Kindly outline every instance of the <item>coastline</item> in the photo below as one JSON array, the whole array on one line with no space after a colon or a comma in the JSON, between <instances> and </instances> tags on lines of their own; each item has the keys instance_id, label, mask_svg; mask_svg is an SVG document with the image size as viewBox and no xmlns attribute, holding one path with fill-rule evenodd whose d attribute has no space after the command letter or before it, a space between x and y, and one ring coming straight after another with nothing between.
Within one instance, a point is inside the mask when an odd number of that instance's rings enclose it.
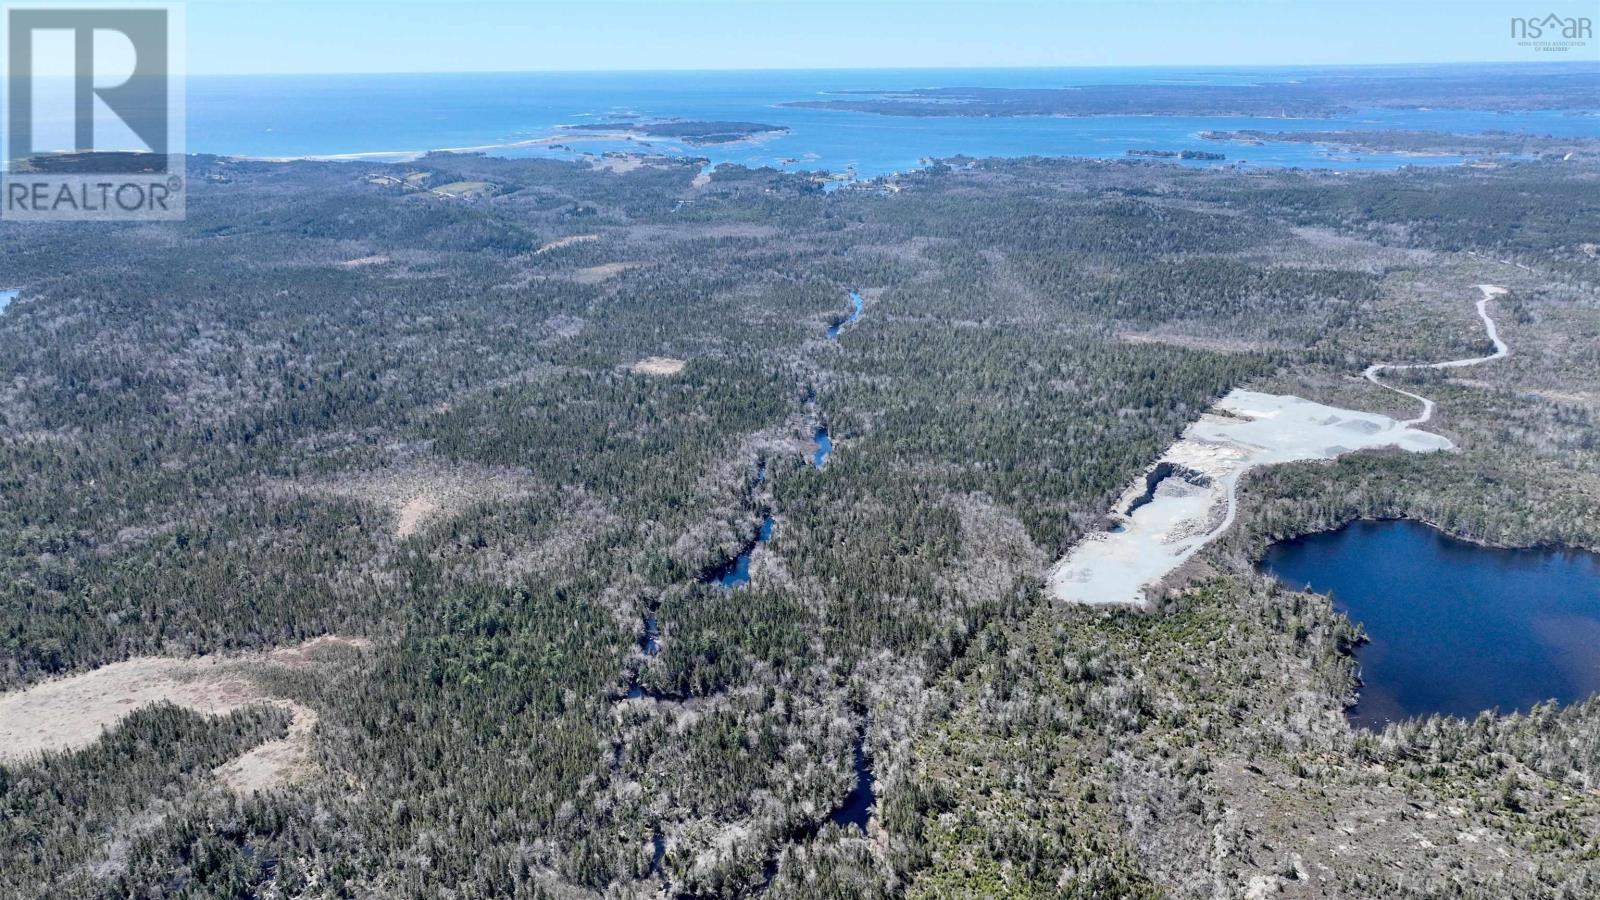
<instances>
[{"instance_id":1,"label":"coastline","mask_svg":"<svg viewBox=\"0 0 1600 900\"><path fill-rule=\"evenodd\" d=\"M414 162L434 153L472 154L479 153L494 155L494 151L508 151L588 143L613 143L622 142L652 146L667 145L667 151L651 155L676 156L685 159L694 158L694 152L714 147L746 147L759 145L791 133L788 129L752 134L735 140L701 144L670 137L658 137L633 132L585 131L562 132L522 140L474 145L412 150L359 151L335 153L317 153L293 155L262 155L231 153L215 153L219 158L255 162L285 163L305 161L329 162L366 161L385 163Z\"/></svg>"}]
</instances>

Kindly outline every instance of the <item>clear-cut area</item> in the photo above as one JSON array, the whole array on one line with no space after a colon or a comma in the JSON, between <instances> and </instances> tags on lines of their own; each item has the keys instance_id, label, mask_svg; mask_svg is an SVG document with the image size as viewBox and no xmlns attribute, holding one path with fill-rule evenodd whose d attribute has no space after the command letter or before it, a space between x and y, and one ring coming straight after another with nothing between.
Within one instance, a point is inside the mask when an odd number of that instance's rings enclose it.
<instances>
[{"instance_id":1,"label":"clear-cut area","mask_svg":"<svg viewBox=\"0 0 1600 900\"><path fill-rule=\"evenodd\" d=\"M1392 447L1411 452L1432 452L1454 448L1447 438L1403 424L1386 416L1328 406L1298 398L1235 389L1186 430L1184 436L1128 488L1113 510L1113 530L1086 537L1047 574L1050 594L1061 601L1098 605L1145 605L1146 591L1231 527L1236 516L1238 479L1253 468L1290 462L1333 459L1358 450Z\"/></svg>"}]
</instances>

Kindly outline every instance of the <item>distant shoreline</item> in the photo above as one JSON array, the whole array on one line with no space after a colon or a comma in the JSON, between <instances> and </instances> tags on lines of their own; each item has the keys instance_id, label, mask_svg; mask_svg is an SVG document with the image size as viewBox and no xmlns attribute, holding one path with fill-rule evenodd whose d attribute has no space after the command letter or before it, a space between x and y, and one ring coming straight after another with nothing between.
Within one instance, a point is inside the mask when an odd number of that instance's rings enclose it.
<instances>
[{"instance_id":1,"label":"distant shoreline","mask_svg":"<svg viewBox=\"0 0 1600 900\"><path fill-rule=\"evenodd\" d=\"M805 68L745 68L531 69L461 70L450 71L312 72L190 73L188 78L201 81L360 78L380 79L426 77L516 77L520 76L583 77L662 75L760 74L779 75L836 74L844 73L913 74L940 72L995 73L1096 72L1101 71L1219 73L1246 72L1338 72L1407 69L1434 71L1444 69L1519 69L1586 68L1600 74L1600 62L1580 59L1557 59L1545 61L1511 60L1402 61L1369 63L1165 63L1114 65L1016 66L837 67Z\"/></svg>"}]
</instances>

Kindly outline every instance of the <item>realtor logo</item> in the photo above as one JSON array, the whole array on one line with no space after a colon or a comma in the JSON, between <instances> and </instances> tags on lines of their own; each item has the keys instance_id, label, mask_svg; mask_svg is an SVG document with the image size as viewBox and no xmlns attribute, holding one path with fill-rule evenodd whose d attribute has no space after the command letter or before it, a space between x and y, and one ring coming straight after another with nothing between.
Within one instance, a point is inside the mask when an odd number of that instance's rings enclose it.
<instances>
[{"instance_id":1,"label":"realtor logo","mask_svg":"<svg viewBox=\"0 0 1600 900\"><path fill-rule=\"evenodd\" d=\"M1592 20L1587 17L1565 17L1552 13L1542 17L1517 17L1510 20L1511 36L1518 46L1537 52L1568 52L1585 47L1592 36Z\"/></svg>"},{"instance_id":2,"label":"realtor logo","mask_svg":"<svg viewBox=\"0 0 1600 900\"><path fill-rule=\"evenodd\" d=\"M24 221L174 220L183 217L185 206L181 8L163 2L88 7L13 3L4 9L5 92L3 102L4 173L0 178L0 218Z\"/></svg>"}]
</instances>

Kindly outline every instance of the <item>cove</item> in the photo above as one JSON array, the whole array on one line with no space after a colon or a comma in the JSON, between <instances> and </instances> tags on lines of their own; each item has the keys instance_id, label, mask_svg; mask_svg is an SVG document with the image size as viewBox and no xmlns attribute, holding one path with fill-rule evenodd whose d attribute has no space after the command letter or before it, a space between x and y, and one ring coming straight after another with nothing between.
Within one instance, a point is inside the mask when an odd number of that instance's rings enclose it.
<instances>
[{"instance_id":1,"label":"cove","mask_svg":"<svg viewBox=\"0 0 1600 900\"><path fill-rule=\"evenodd\" d=\"M1363 626L1371 641L1356 650L1362 682L1358 705L1348 712L1353 725L1376 730L1391 721L1437 713L1469 718L1492 708L1506 714L1552 698L1566 705L1600 691L1600 555L1581 551L1498 549L1462 541L1418 522L1402 521L1359 521L1341 529L1282 542L1271 547L1259 567L1291 588L1332 594L1335 607Z\"/></svg>"}]
</instances>

